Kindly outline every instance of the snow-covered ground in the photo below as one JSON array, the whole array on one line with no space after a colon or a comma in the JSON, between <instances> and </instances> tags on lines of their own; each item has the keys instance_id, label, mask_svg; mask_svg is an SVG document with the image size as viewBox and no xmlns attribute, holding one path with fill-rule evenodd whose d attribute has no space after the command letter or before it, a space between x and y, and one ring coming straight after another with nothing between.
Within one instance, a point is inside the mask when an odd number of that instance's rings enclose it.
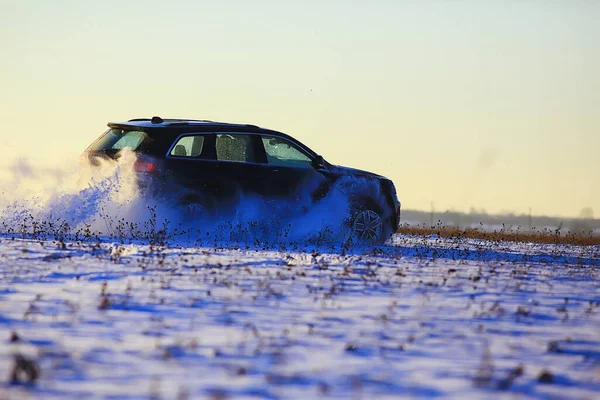
<instances>
[{"instance_id":1,"label":"snow-covered ground","mask_svg":"<svg viewBox=\"0 0 600 400\"><path fill-rule=\"evenodd\" d=\"M0 240L0 398L149 398L172 399L197 398L406 398L439 396L459 398L516 397L598 398L600 394L600 248L533 245L394 236L390 245L346 251L281 249L179 246L176 241L165 247L103 239L79 241L31 240L3 235ZM9 381L19 355L21 365L39 368L39 377L32 383L23 383L29 374L20 372L18 382Z\"/></svg>"},{"instance_id":2,"label":"snow-covered ground","mask_svg":"<svg viewBox=\"0 0 600 400\"><path fill-rule=\"evenodd\" d=\"M202 230L167 204L149 204L136 191L132 154L124 153L120 162L98 172L75 164L44 170L20 160L0 180L0 399L124 398L128 399L323 398L407 398L440 396L457 398L522 397L599 398L600 390L600 248L506 243L395 235L387 246L358 248L331 245L345 233L340 223L347 215L347 202L342 191L335 191L300 217L282 218L290 206L243 197L225 219L203 220Z\"/></svg>"}]
</instances>

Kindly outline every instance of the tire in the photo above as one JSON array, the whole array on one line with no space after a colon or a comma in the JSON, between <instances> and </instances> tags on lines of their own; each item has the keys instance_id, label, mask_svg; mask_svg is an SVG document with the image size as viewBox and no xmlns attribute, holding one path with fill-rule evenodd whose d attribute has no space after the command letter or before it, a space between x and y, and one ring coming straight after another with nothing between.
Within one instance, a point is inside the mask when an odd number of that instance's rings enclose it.
<instances>
[{"instance_id":1,"label":"tire","mask_svg":"<svg viewBox=\"0 0 600 400\"><path fill-rule=\"evenodd\" d=\"M390 218L385 215L381 206L378 206L373 200L365 200L358 203L354 208L350 221L350 230L353 241L363 244L372 245L380 245L386 242L391 236L392 232Z\"/></svg>"},{"instance_id":2,"label":"tire","mask_svg":"<svg viewBox=\"0 0 600 400\"><path fill-rule=\"evenodd\" d=\"M208 211L202 204L194 202L184 205L184 215L187 219L188 218L200 219L207 216L208 215Z\"/></svg>"},{"instance_id":3,"label":"tire","mask_svg":"<svg viewBox=\"0 0 600 400\"><path fill-rule=\"evenodd\" d=\"M178 207L182 210L183 216L187 219L191 219L195 220L204 219L211 215L211 213L209 210L209 205L206 199L201 199L199 196L190 195L180 198L177 202Z\"/></svg>"}]
</instances>

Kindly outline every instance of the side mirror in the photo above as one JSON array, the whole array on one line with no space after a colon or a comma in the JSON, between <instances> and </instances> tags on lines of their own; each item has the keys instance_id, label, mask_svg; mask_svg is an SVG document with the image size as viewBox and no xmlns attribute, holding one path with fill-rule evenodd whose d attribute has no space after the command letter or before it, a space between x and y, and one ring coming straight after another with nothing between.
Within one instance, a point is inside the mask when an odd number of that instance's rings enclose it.
<instances>
[{"instance_id":1,"label":"side mirror","mask_svg":"<svg viewBox=\"0 0 600 400\"><path fill-rule=\"evenodd\" d=\"M325 167L325 163L324 159L321 155L317 155L314 159L313 161L313 165L315 169L324 169Z\"/></svg>"}]
</instances>

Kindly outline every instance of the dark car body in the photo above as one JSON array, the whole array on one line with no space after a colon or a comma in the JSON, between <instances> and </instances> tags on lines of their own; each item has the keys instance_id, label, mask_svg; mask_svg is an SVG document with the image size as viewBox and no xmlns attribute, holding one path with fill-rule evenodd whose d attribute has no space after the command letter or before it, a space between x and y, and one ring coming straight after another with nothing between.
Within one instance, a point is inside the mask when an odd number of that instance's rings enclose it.
<instances>
[{"instance_id":1,"label":"dark car body","mask_svg":"<svg viewBox=\"0 0 600 400\"><path fill-rule=\"evenodd\" d=\"M209 210L228 204L243 195L252 195L268 199L285 199L292 201L309 196L311 203L318 203L342 179L351 179L371 188L367 190L348 191L352 206L349 225L359 229L376 214L382 227L375 232L361 234L365 238L380 242L385 241L398 226L400 215L400 206L393 183L388 179L369 172L332 165L306 146L292 137L283 133L253 125L224 123L202 120L163 119L157 116L151 119L133 119L126 122L108 123L109 130L88 147L84 154L93 164L98 157L116 158L121 150L129 148L137 154L136 171L151 179L140 179L141 182L151 182L148 192L155 196L167 195L178 197L180 204L198 204ZM367 210L373 213L362 215L363 219L356 219L358 214Z\"/></svg>"}]
</instances>

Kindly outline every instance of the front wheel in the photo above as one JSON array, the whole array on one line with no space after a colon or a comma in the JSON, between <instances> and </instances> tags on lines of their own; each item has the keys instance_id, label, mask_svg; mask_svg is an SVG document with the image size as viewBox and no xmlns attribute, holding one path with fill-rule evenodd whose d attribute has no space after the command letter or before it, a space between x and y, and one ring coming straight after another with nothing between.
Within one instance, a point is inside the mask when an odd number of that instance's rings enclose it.
<instances>
[{"instance_id":1,"label":"front wheel","mask_svg":"<svg viewBox=\"0 0 600 400\"><path fill-rule=\"evenodd\" d=\"M384 230L382 217L375 211L367 208L366 210L360 211L355 217L352 224L352 231L355 237L361 241L372 243L378 243L386 240L383 237Z\"/></svg>"}]
</instances>

